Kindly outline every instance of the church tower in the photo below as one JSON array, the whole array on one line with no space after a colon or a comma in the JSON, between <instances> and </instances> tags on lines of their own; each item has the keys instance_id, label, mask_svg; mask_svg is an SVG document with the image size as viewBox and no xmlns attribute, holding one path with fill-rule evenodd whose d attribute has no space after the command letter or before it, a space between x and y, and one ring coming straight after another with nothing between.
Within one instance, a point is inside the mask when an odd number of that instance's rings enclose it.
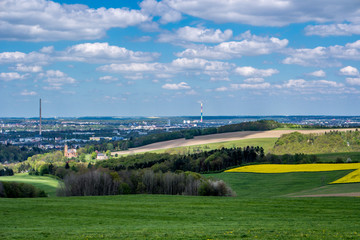
<instances>
[{"instance_id":1,"label":"church tower","mask_svg":"<svg viewBox=\"0 0 360 240\"><path fill-rule=\"evenodd\" d=\"M68 148L67 144L65 144L64 149L64 156L67 157L68 155Z\"/></svg>"}]
</instances>

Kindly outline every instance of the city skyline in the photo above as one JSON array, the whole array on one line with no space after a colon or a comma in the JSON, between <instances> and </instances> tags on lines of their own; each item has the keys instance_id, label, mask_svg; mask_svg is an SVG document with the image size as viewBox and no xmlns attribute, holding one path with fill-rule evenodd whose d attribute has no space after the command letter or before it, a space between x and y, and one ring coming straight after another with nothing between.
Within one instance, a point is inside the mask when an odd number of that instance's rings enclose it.
<instances>
[{"instance_id":1,"label":"city skyline","mask_svg":"<svg viewBox=\"0 0 360 240\"><path fill-rule=\"evenodd\" d=\"M1 117L38 117L40 97L42 101L42 117L121 116L200 116L200 104L204 104L204 117L224 115L230 116L309 115L360 115L360 111L356 106L360 104L360 17L360 2L355 0L339 1L327 1L313 0L310 5L293 0L249 1L178 0L110 1L88 1L2 0L0 4L0 83Z\"/></svg>"}]
</instances>

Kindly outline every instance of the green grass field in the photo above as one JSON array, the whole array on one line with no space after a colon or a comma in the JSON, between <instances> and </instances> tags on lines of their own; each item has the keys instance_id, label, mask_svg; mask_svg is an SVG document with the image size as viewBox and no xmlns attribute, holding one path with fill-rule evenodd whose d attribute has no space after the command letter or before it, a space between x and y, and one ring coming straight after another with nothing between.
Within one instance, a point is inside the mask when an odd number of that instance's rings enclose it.
<instances>
[{"instance_id":1,"label":"green grass field","mask_svg":"<svg viewBox=\"0 0 360 240\"><path fill-rule=\"evenodd\" d=\"M260 198L256 199L223 197L195 197L151 195L127 195L123 196L50 198L44 199L0 199L0 239L7 239L305 239L359 239L360 203L359 198L320 198L304 199L282 198Z\"/></svg>"},{"instance_id":2,"label":"green grass field","mask_svg":"<svg viewBox=\"0 0 360 240\"><path fill-rule=\"evenodd\" d=\"M341 158L344 162L345 161L349 158L353 161L355 161L360 162L360 152L347 152L343 153L329 153L319 154L315 154L318 158L320 162L335 162L337 158Z\"/></svg>"},{"instance_id":3,"label":"green grass field","mask_svg":"<svg viewBox=\"0 0 360 240\"><path fill-rule=\"evenodd\" d=\"M232 173L206 174L205 176L223 180L230 185L233 190L237 193L237 197L256 198L280 197L289 194L321 187L324 186L333 181L340 178L353 171L354 170L346 170L344 171L316 172L296 173L280 173L276 174L248 173ZM360 188L359 190L356 192L360 192Z\"/></svg>"},{"instance_id":4,"label":"green grass field","mask_svg":"<svg viewBox=\"0 0 360 240\"><path fill-rule=\"evenodd\" d=\"M0 181L22 182L31 184L40 189L45 191L50 197L52 197L56 196L56 189L58 185L58 180L55 179L51 177L45 176L37 176L29 175L26 173L20 173L22 174L17 174L13 176L2 176L0 177Z\"/></svg>"},{"instance_id":5,"label":"green grass field","mask_svg":"<svg viewBox=\"0 0 360 240\"><path fill-rule=\"evenodd\" d=\"M183 154L194 153L204 151L209 151L215 149L227 148L240 147L255 146L259 146L264 148L265 153L269 152L273 147L277 139L278 138L258 138L256 139L244 139L240 140L223 142L206 144L190 146L186 147L181 147L165 149L158 150L152 151L151 152L159 153L163 153L165 152L169 153L178 154L178 153Z\"/></svg>"}]
</instances>

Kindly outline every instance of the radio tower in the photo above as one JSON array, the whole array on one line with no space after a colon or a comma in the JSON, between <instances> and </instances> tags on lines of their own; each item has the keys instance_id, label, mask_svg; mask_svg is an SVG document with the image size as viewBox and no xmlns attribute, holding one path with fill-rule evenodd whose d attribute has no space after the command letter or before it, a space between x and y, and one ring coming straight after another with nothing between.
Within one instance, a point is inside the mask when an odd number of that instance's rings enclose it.
<instances>
[{"instance_id":1,"label":"radio tower","mask_svg":"<svg viewBox=\"0 0 360 240\"><path fill-rule=\"evenodd\" d=\"M39 118L40 122L38 123L40 123L39 128L39 134L41 137L42 133L42 123L41 108L41 97L39 103L39 109L40 107L39 111L40 109L39 114Z\"/></svg>"},{"instance_id":2,"label":"radio tower","mask_svg":"<svg viewBox=\"0 0 360 240\"><path fill-rule=\"evenodd\" d=\"M200 121L202 124L203 120L203 103L201 103L201 117Z\"/></svg>"}]
</instances>

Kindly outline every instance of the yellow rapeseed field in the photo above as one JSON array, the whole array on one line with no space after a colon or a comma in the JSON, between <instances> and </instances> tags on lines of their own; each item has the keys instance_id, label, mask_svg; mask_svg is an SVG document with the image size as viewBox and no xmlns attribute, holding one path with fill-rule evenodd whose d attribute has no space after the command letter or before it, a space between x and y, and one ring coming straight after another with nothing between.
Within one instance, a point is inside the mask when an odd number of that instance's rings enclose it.
<instances>
[{"instance_id":1,"label":"yellow rapeseed field","mask_svg":"<svg viewBox=\"0 0 360 240\"><path fill-rule=\"evenodd\" d=\"M339 179L333 182L332 183L332 184L337 183L353 183L360 182L360 169L358 169L354 171Z\"/></svg>"},{"instance_id":2,"label":"yellow rapeseed field","mask_svg":"<svg viewBox=\"0 0 360 240\"><path fill-rule=\"evenodd\" d=\"M280 173L301 172L309 172L330 171L343 170L360 169L360 163L336 163L332 164L326 163L322 164L320 163L318 164L266 164L254 165L244 166L224 171L227 172L241 172L264 173ZM360 171L359 173L359 179L360 177Z\"/></svg>"}]
</instances>

